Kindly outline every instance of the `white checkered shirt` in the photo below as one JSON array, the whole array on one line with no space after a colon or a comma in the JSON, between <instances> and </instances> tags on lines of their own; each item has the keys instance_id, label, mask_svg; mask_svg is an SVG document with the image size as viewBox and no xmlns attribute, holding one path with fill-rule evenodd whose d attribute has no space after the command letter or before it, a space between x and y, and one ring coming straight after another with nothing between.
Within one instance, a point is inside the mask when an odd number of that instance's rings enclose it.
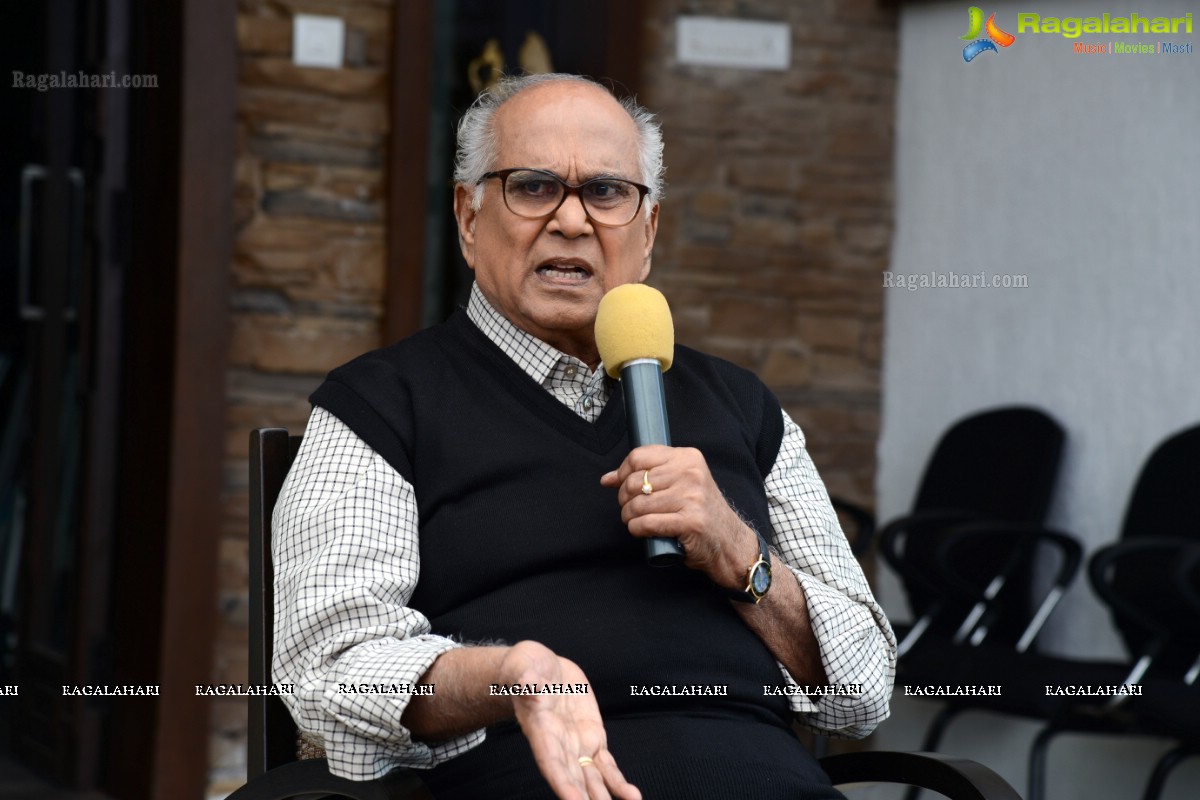
<instances>
[{"instance_id":1,"label":"white checkered shirt","mask_svg":"<svg viewBox=\"0 0 1200 800\"><path fill-rule=\"evenodd\" d=\"M284 485L273 519L273 553L275 572L274 679L296 684L296 694L284 697L303 732L324 744L333 773L356 779L377 778L397 766L428 768L482 743L483 730L432 745L416 741L399 722L411 695L345 692L338 685L415 684L442 652L465 645L430 633L430 621L407 604L417 584L420 565L417 506L413 487L338 418L320 407L313 408L300 451ZM849 547L805 445L804 434L785 412L783 443L765 485L776 552L791 568L806 594L809 616L830 685L862 685L862 695L789 696L791 706L806 727L828 734L862 737L886 717L895 668L895 638ZM467 309L470 319L526 372L555 397L591 422L596 420L609 396L602 368L596 370L520 330L489 305L475 285ZM781 664L782 686L796 683Z\"/></svg>"}]
</instances>

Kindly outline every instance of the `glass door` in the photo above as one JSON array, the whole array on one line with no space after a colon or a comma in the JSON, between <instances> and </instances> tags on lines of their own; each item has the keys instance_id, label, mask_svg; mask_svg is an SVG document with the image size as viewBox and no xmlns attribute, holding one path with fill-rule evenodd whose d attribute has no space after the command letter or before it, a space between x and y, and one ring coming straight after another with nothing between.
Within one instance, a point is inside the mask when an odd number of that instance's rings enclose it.
<instances>
[{"instance_id":1,"label":"glass door","mask_svg":"<svg viewBox=\"0 0 1200 800\"><path fill-rule=\"evenodd\" d=\"M60 786L95 786L100 768L103 709L63 696L62 685L104 682L111 516L109 512L116 463L113 449L101 450L113 426L114 381L98 379L97 360L111 350L119 312L120 283L109 269L115 241L102 223L111 212L113 196L105 168L125 130L120 97L81 85L82 77L110 71L113 55L107 47L110 3L51 0L45 3L5 3L0 31L4 77L13 81L2 102L7 146L0 148L0 432L0 684L17 689L2 695L3 726L0 751Z\"/></svg>"}]
</instances>

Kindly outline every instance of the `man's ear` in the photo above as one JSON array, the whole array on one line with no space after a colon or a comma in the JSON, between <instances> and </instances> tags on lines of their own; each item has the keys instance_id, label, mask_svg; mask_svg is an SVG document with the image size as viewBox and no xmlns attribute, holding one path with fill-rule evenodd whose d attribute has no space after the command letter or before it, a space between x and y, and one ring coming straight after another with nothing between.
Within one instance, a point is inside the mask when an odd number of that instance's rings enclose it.
<instances>
[{"instance_id":1,"label":"man's ear","mask_svg":"<svg viewBox=\"0 0 1200 800\"><path fill-rule=\"evenodd\" d=\"M649 274L651 266L652 253L657 231L658 217L660 205L655 203L644 223L645 239L643 257L643 264L639 281L645 281Z\"/></svg>"},{"instance_id":2,"label":"man's ear","mask_svg":"<svg viewBox=\"0 0 1200 800\"><path fill-rule=\"evenodd\" d=\"M454 210L461 252L468 266L474 270L475 230L475 224L478 212L473 208L474 187L470 187L463 184L456 184L454 192Z\"/></svg>"}]
</instances>

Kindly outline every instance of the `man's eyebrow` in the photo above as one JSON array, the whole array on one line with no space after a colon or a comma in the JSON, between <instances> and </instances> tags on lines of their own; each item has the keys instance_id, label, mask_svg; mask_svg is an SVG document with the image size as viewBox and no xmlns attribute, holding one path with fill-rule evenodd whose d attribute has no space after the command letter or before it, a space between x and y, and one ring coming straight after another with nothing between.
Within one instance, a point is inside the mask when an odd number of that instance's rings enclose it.
<instances>
[{"instance_id":1,"label":"man's eyebrow","mask_svg":"<svg viewBox=\"0 0 1200 800\"><path fill-rule=\"evenodd\" d=\"M580 176L579 181L580 185L589 181L596 180L614 180L635 181L635 179L627 176L621 172L614 170L602 169L589 174ZM564 182L570 183L566 178L553 169L542 167L528 167L527 169L538 171L552 175Z\"/></svg>"},{"instance_id":2,"label":"man's eyebrow","mask_svg":"<svg viewBox=\"0 0 1200 800\"><path fill-rule=\"evenodd\" d=\"M590 176L583 178L583 182L600 179L610 179L624 180L628 181L633 179L624 176L624 175L614 171L600 171L590 175Z\"/></svg>"}]
</instances>

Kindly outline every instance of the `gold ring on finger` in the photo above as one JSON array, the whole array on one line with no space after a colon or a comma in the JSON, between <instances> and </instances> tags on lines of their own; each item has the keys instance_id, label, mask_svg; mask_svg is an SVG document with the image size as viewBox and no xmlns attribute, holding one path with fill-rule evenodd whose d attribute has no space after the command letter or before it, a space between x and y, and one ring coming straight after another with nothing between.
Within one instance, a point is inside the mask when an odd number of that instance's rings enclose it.
<instances>
[{"instance_id":1,"label":"gold ring on finger","mask_svg":"<svg viewBox=\"0 0 1200 800\"><path fill-rule=\"evenodd\" d=\"M649 470L645 470L643 475L642 494L649 495L654 491L649 479Z\"/></svg>"}]
</instances>

